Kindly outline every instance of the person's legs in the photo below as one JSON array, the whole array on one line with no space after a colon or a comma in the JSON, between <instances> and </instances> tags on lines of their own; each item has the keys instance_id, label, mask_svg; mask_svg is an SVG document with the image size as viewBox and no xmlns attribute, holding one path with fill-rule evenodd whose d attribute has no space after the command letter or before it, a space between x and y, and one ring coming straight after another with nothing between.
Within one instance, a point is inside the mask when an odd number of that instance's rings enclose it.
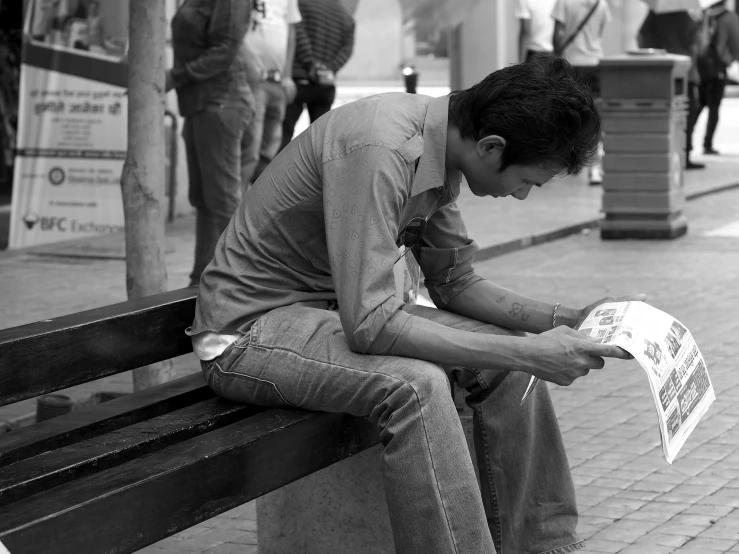
<instances>
[{"instance_id":1,"label":"person's legs","mask_svg":"<svg viewBox=\"0 0 739 554\"><path fill-rule=\"evenodd\" d=\"M703 107L701 99L702 95L702 89L701 85L692 81L688 83L688 109L686 129L686 155L685 157L686 169L700 169L706 167L702 164L695 163L691 159L691 155L693 144L693 139L694 129Z\"/></svg>"},{"instance_id":2,"label":"person's legs","mask_svg":"<svg viewBox=\"0 0 739 554\"><path fill-rule=\"evenodd\" d=\"M241 139L241 186L242 194L246 194L253 181L256 180L255 171L258 165L260 151L264 127L265 115L268 103L269 93L266 89L267 83L251 83L250 86L255 99L254 106L254 116L250 124L246 126Z\"/></svg>"},{"instance_id":3,"label":"person's legs","mask_svg":"<svg viewBox=\"0 0 739 554\"><path fill-rule=\"evenodd\" d=\"M578 66L578 69L584 77L594 98L597 99L600 97L600 78L598 66ZM603 140L599 141L598 160L594 165L589 168L589 185L598 185L602 184L604 176L602 159L605 154Z\"/></svg>"},{"instance_id":4,"label":"person's legs","mask_svg":"<svg viewBox=\"0 0 739 554\"><path fill-rule=\"evenodd\" d=\"M335 100L336 91L335 86L315 85L314 88L314 92L310 101L306 102L310 118L311 123L313 122L330 110Z\"/></svg>"},{"instance_id":5,"label":"person's legs","mask_svg":"<svg viewBox=\"0 0 739 554\"><path fill-rule=\"evenodd\" d=\"M263 130L258 161L252 177L252 182L256 181L279 151L282 141L282 125L286 110L286 97L284 89L281 84L273 83L266 83L266 103L263 122Z\"/></svg>"},{"instance_id":6,"label":"person's legs","mask_svg":"<svg viewBox=\"0 0 739 554\"><path fill-rule=\"evenodd\" d=\"M296 96L293 102L287 105L282 125L282 137L280 150L284 149L287 144L292 140L294 134L295 126L303 111L306 101L310 99L310 85L300 83L296 83Z\"/></svg>"},{"instance_id":7,"label":"person's legs","mask_svg":"<svg viewBox=\"0 0 739 554\"><path fill-rule=\"evenodd\" d=\"M198 261L205 257L204 251L205 245L203 239L210 224L203 193L203 185L202 174L198 158L198 152L193 134L193 125L191 117L185 117L183 126L182 135L185 146L186 159L188 171L188 195L190 203L196 210L195 252L194 257L196 266ZM190 286L197 284L202 268L197 271L193 269L190 278Z\"/></svg>"},{"instance_id":8,"label":"person's legs","mask_svg":"<svg viewBox=\"0 0 739 554\"><path fill-rule=\"evenodd\" d=\"M289 406L366 417L377 425L383 449L381 461L389 513L397 553L406 554L491 554L495 552L466 440L450 390L448 375L437 365L416 359L358 354L349 350L341 325L338 312L295 305L274 310L261 317L245 335L214 360L202 364L206 380L216 393L230 400L269 406Z\"/></svg>"},{"instance_id":9,"label":"person's legs","mask_svg":"<svg viewBox=\"0 0 739 554\"><path fill-rule=\"evenodd\" d=\"M294 306L273 311L259 319L249 333L212 362L203 362L206 378L216 393L233 400L274 406L285 405L366 416L378 424L384 450L382 460L389 509L398 552L494 552L492 536L502 552L565 553L582 547L574 532L577 520L574 491L561 439L546 387L541 384L522 408L517 405L528 381L528 375L441 367L427 362L407 358L362 355L349 351L337 312ZM481 496L448 385L449 377L471 392L467 402L475 412L475 435L478 463L484 490ZM413 306L408 311L452 327L461 327L471 331L505 334L512 332L438 310Z\"/></svg>"},{"instance_id":10,"label":"person's legs","mask_svg":"<svg viewBox=\"0 0 739 554\"><path fill-rule=\"evenodd\" d=\"M708 117L703 145L705 154L716 154L717 152L713 147L713 140L719 120L720 105L723 99L726 85L725 79L713 79L707 83L706 90L706 103L708 110Z\"/></svg>"},{"instance_id":11,"label":"person's legs","mask_svg":"<svg viewBox=\"0 0 739 554\"><path fill-rule=\"evenodd\" d=\"M499 553L542 553L559 554L576 550L585 545L576 534L578 518L575 490L565 449L546 383L540 383L521 406L520 401L531 376L518 372L501 372L464 370L455 374L458 385L468 390L467 403L474 412L473 426L476 455L489 527ZM473 332L503 334L511 331L443 311L416 306L410 309L415 315L426 317L446 326ZM474 372L480 379L470 378Z\"/></svg>"},{"instance_id":12,"label":"person's legs","mask_svg":"<svg viewBox=\"0 0 739 554\"><path fill-rule=\"evenodd\" d=\"M251 109L245 103L241 105L212 105L190 118L188 158L192 155L197 157L201 179L196 195L191 193L191 201L197 210L196 239L196 256L191 276L191 285L199 283L200 275L212 258L217 242L239 204L241 196L241 140L245 129L249 123L252 115Z\"/></svg>"}]
</instances>

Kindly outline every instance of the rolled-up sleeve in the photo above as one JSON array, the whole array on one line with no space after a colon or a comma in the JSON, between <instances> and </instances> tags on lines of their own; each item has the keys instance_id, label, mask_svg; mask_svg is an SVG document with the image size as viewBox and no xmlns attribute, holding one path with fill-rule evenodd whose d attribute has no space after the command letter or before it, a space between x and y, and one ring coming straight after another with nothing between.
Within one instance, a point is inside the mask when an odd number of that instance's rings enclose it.
<instances>
[{"instance_id":1,"label":"rolled-up sleeve","mask_svg":"<svg viewBox=\"0 0 739 554\"><path fill-rule=\"evenodd\" d=\"M410 326L411 316L403 311L402 294L397 295L393 266L399 255L395 240L398 234L399 216L408 196L410 173L408 161L398 152L385 146L372 144L363 146L324 162L323 193L326 235L329 259L338 302L342 326L350 348L356 352L374 354L393 354L399 350Z\"/></svg>"},{"instance_id":2,"label":"rolled-up sleeve","mask_svg":"<svg viewBox=\"0 0 739 554\"><path fill-rule=\"evenodd\" d=\"M418 260L425 279L425 285L435 305L442 308L469 286L483 279L474 270L472 265L474 257L479 248L475 242L468 238L465 226L456 203L451 203L436 211L429 219L422 241L422 246Z\"/></svg>"}]
</instances>

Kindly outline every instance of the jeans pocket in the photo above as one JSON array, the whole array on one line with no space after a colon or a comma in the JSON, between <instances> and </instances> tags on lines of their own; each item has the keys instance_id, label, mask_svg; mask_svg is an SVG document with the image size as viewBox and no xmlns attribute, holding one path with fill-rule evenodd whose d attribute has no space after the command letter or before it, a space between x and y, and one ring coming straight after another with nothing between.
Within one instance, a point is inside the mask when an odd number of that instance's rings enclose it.
<instances>
[{"instance_id":1,"label":"jeans pocket","mask_svg":"<svg viewBox=\"0 0 739 554\"><path fill-rule=\"evenodd\" d=\"M218 121L218 127L229 136L240 138L245 128L249 125L253 118L253 109L246 104L239 104L217 103L208 104L204 110L206 113L216 117Z\"/></svg>"},{"instance_id":2,"label":"jeans pocket","mask_svg":"<svg viewBox=\"0 0 739 554\"><path fill-rule=\"evenodd\" d=\"M297 407L283 395L277 384L265 374L265 369L269 364L270 350L257 345L259 329L259 319L248 332L240 337L233 343L218 357L207 362L201 362L207 383L217 395L232 401L268 407Z\"/></svg>"}]
</instances>

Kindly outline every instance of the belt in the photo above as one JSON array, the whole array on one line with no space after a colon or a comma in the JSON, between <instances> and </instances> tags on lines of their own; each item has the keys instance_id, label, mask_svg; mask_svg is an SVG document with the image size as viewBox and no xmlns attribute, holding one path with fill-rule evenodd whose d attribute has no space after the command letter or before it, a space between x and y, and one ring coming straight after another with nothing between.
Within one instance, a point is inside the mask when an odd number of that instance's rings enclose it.
<instances>
[{"instance_id":1,"label":"belt","mask_svg":"<svg viewBox=\"0 0 739 554\"><path fill-rule=\"evenodd\" d=\"M262 73L262 80L265 82L278 83L282 83L282 76L281 71L276 69L270 70L264 70Z\"/></svg>"}]
</instances>

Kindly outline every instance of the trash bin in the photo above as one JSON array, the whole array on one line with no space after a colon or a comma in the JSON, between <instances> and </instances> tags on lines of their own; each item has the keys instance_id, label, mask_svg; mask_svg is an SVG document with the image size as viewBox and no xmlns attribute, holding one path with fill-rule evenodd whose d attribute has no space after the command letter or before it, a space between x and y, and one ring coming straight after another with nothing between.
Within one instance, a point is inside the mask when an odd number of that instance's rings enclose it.
<instances>
[{"instance_id":1,"label":"trash bin","mask_svg":"<svg viewBox=\"0 0 739 554\"><path fill-rule=\"evenodd\" d=\"M687 233L687 221L683 213L685 201L684 181L685 145L688 104L688 73L691 62L690 57L649 50L605 58L600 62L601 92L600 106L604 136L604 160L603 205L604 219L601 223L601 239L643 238L648 239L672 239Z\"/></svg>"}]
</instances>

